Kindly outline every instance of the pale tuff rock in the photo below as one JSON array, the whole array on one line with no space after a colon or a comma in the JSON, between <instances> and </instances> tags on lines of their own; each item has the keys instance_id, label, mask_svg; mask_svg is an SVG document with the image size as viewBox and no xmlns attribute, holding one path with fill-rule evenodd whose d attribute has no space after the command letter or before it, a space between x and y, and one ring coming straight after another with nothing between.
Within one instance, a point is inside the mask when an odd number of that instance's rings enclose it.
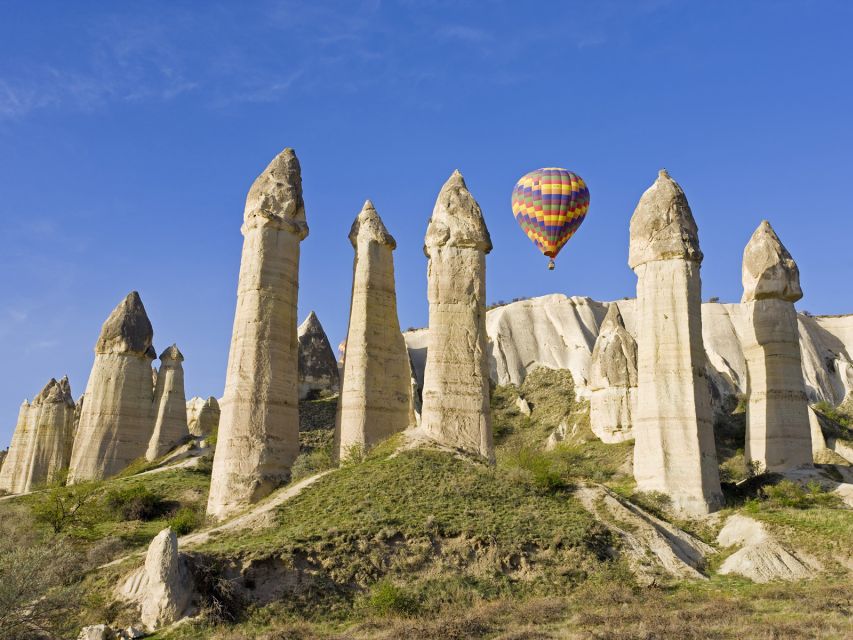
<instances>
[{"instance_id":1,"label":"pale tuff rock","mask_svg":"<svg viewBox=\"0 0 853 640\"><path fill-rule=\"evenodd\" d=\"M805 556L799 557L783 547L770 536L764 524L744 516L736 514L729 517L717 537L717 543L724 547L742 546L742 548L726 559L718 571L721 574L738 574L758 583L764 583L776 580L794 581L811 577L820 566L816 561Z\"/></svg>"},{"instance_id":2,"label":"pale tuff rock","mask_svg":"<svg viewBox=\"0 0 853 640\"><path fill-rule=\"evenodd\" d=\"M217 431L219 425L220 415L220 409L218 401L215 397L211 396L206 399L195 397L188 401L186 407L188 428L190 435L201 437L207 436Z\"/></svg>"},{"instance_id":3,"label":"pale tuff rock","mask_svg":"<svg viewBox=\"0 0 853 640\"><path fill-rule=\"evenodd\" d=\"M37 485L54 481L67 469L72 445L74 425L74 404L68 380L66 376L58 382L52 378L31 403L25 401L20 408L18 420L6 460L0 472L0 489L13 493L29 492Z\"/></svg>"},{"instance_id":4,"label":"pale tuff rock","mask_svg":"<svg viewBox=\"0 0 853 640\"><path fill-rule=\"evenodd\" d=\"M17 422L7 454L0 472L0 490L12 493L21 493L24 485L23 479L26 467L28 463L33 437L32 431L33 423L29 420L30 412L30 404L26 399L20 407Z\"/></svg>"},{"instance_id":5,"label":"pale tuff rock","mask_svg":"<svg viewBox=\"0 0 853 640\"><path fill-rule=\"evenodd\" d=\"M529 417L533 414L530 406L528 402L522 397L518 397L515 402L515 406L522 415Z\"/></svg>"},{"instance_id":6,"label":"pale tuff rock","mask_svg":"<svg viewBox=\"0 0 853 640\"><path fill-rule=\"evenodd\" d=\"M174 343L160 355L161 366L158 373L154 401L154 427L145 456L148 461L152 461L163 455L189 435L186 401L184 386L184 375L182 363L185 358Z\"/></svg>"},{"instance_id":7,"label":"pale tuff rock","mask_svg":"<svg viewBox=\"0 0 853 640\"><path fill-rule=\"evenodd\" d=\"M152 345L153 331L138 293L134 290L113 311L103 326L95 348L95 360L85 393L85 398L74 441L69 472L69 483L108 477L118 473L133 461L145 455L152 433L151 409L153 398L151 363L155 356Z\"/></svg>"},{"instance_id":8,"label":"pale tuff rock","mask_svg":"<svg viewBox=\"0 0 853 640\"><path fill-rule=\"evenodd\" d=\"M763 221L750 239L743 256L744 304L743 349L747 367L747 431L745 457L747 463L757 463L761 469L778 472L812 462L812 445L809 427L808 404L803 380L797 318L793 302L802 296L797 266L767 221Z\"/></svg>"},{"instance_id":9,"label":"pale tuff rock","mask_svg":"<svg viewBox=\"0 0 853 640\"><path fill-rule=\"evenodd\" d=\"M488 351L485 321L485 256L493 247L479 206L469 192L461 175L457 170L441 189L426 233L424 250L429 260L428 273L429 327L423 388L421 426L426 435L444 445L480 455L490 460L494 458L489 400Z\"/></svg>"},{"instance_id":10,"label":"pale tuff rock","mask_svg":"<svg viewBox=\"0 0 853 640\"><path fill-rule=\"evenodd\" d=\"M308 317L298 328L297 333L299 345L299 359L298 363L299 377L299 399L306 399L317 393L337 393L340 388L338 365L329 341L326 334L315 313L311 311Z\"/></svg>"},{"instance_id":11,"label":"pale tuff rock","mask_svg":"<svg viewBox=\"0 0 853 640\"><path fill-rule=\"evenodd\" d=\"M633 418L635 442L634 473L640 491L660 491L670 496L675 509L691 515L702 515L720 508L723 504L716 457L708 382L704 375L706 360L702 339L700 263L702 254L699 248L697 228L684 193L665 171L661 171L657 180L643 195L631 219L629 264L638 276L636 318L638 380L636 413Z\"/></svg>"},{"instance_id":12,"label":"pale tuff rock","mask_svg":"<svg viewBox=\"0 0 853 640\"><path fill-rule=\"evenodd\" d=\"M590 371L590 425L593 432L605 443L618 443L633 438L632 417L636 409L637 365L637 343L626 329L617 304L611 303L604 321L601 326L592 352Z\"/></svg>"},{"instance_id":13,"label":"pale tuff rock","mask_svg":"<svg viewBox=\"0 0 853 640\"><path fill-rule=\"evenodd\" d=\"M751 237L744 251L743 257L742 276L743 291L742 303L766 299L778 299L793 303L801 299L803 295L800 285L798 267L790 254L783 245L768 221L763 220Z\"/></svg>"},{"instance_id":14,"label":"pale tuff rock","mask_svg":"<svg viewBox=\"0 0 853 640\"><path fill-rule=\"evenodd\" d=\"M602 486L579 487L576 494L582 505L605 524L620 541L620 553L624 554L633 572L642 584L652 584L661 573L680 579L706 579L700 571L705 563L705 558L713 552L713 548L674 526L646 512Z\"/></svg>"},{"instance_id":15,"label":"pale tuff rock","mask_svg":"<svg viewBox=\"0 0 853 640\"><path fill-rule=\"evenodd\" d=\"M222 518L262 498L289 479L291 466L299 453L297 303L300 242L307 236L300 167L293 149L284 149L256 180L248 193L242 230L244 240L239 277L237 303L221 413L217 447L213 467L207 513Z\"/></svg>"},{"instance_id":16,"label":"pale tuff rock","mask_svg":"<svg viewBox=\"0 0 853 640\"><path fill-rule=\"evenodd\" d=\"M36 485L53 482L59 478L68 467L73 442L75 406L67 377L64 377L58 382L53 378L35 399L30 408L30 419L34 425L32 431L33 441L29 455L29 463L23 474L23 491L31 491Z\"/></svg>"},{"instance_id":17,"label":"pale tuff rock","mask_svg":"<svg viewBox=\"0 0 853 640\"><path fill-rule=\"evenodd\" d=\"M140 608L140 620L150 632L176 622L190 613L194 594L193 581L185 562L179 553L177 537L169 527L159 533L150 543L146 556L144 566L129 575L119 589L119 595L125 599L138 604Z\"/></svg>"},{"instance_id":18,"label":"pale tuff rock","mask_svg":"<svg viewBox=\"0 0 853 640\"><path fill-rule=\"evenodd\" d=\"M78 640L112 640L113 636L113 633L110 627L104 624L100 624L96 625L90 625L82 628L76 639Z\"/></svg>"},{"instance_id":19,"label":"pale tuff rock","mask_svg":"<svg viewBox=\"0 0 853 640\"><path fill-rule=\"evenodd\" d=\"M367 201L353 223L349 238L355 251L351 303L340 399L336 418L335 453L343 461L354 448L367 450L384 439L415 424L411 368L405 341L400 330L397 311L393 256L396 243L387 230L371 202Z\"/></svg>"}]
</instances>

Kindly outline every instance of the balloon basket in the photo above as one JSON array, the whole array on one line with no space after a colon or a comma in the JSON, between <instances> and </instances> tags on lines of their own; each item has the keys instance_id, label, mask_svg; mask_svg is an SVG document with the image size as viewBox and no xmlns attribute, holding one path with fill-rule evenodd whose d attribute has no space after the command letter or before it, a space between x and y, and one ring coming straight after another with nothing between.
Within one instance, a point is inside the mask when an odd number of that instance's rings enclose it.
<instances>
[{"instance_id":1,"label":"balloon basket","mask_svg":"<svg viewBox=\"0 0 853 640\"><path fill-rule=\"evenodd\" d=\"M547 267L549 271L553 271L555 268L555 263L553 259L550 259Z\"/></svg>"}]
</instances>

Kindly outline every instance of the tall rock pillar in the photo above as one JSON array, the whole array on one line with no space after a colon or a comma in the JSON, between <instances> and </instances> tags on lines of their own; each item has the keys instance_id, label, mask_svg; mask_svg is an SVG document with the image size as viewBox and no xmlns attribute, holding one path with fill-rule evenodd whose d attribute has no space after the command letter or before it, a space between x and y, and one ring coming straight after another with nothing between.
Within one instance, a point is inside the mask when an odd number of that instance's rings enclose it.
<instances>
[{"instance_id":1,"label":"tall rock pillar","mask_svg":"<svg viewBox=\"0 0 853 640\"><path fill-rule=\"evenodd\" d=\"M745 456L747 463L755 463L763 470L778 472L813 462L807 397L803 378L797 319L794 303L802 297L798 267L768 222L763 220L744 249L742 275L744 291L742 301L746 320L743 340L747 371L747 430Z\"/></svg>"},{"instance_id":2,"label":"tall rock pillar","mask_svg":"<svg viewBox=\"0 0 853 640\"><path fill-rule=\"evenodd\" d=\"M637 364L637 343L626 329L617 305L614 301L609 307L607 314L601 326L592 353L590 365L590 424L592 431L604 442L611 444L633 439L633 416L636 410Z\"/></svg>"},{"instance_id":3,"label":"tall rock pillar","mask_svg":"<svg viewBox=\"0 0 853 640\"><path fill-rule=\"evenodd\" d=\"M58 382L53 378L36 398L30 409L30 420L32 424L32 444L27 467L22 479L22 491L31 491L38 485L56 481L68 467L73 443L75 411L75 404L72 397L68 378L64 377Z\"/></svg>"},{"instance_id":4,"label":"tall rock pillar","mask_svg":"<svg viewBox=\"0 0 853 640\"><path fill-rule=\"evenodd\" d=\"M300 243L308 234L303 200L300 165L293 150L288 148L276 156L248 192L242 229L244 240L239 278L237 303L207 510L213 517L222 518L264 497L289 479L291 466L299 452L297 302Z\"/></svg>"},{"instance_id":5,"label":"tall rock pillar","mask_svg":"<svg viewBox=\"0 0 853 640\"><path fill-rule=\"evenodd\" d=\"M421 426L426 434L441 444L483 456L490 460L494 459L493 442L489 401L489 386L485 316L485 256L493 247L479 206L468 190L461 174L457 170L443 186L439 194L426 232L424 251L429 259L428 270L429 332L422 398Z\"/></svg>"},{"instance_id":6,"label":"tall rock pillar","mask_svg":"<svg viewBox=\"0 0 853 640\"><path fill-rule=\"evenodd\" d=\"M29 462L33 437L33 422L30 418L31 406L26 399L20 406L17 422L7 454L0 469L0 491L12 493L20 493L24 491L24 474Z\"/></svg>"},{"instance_id":7,"label":"tall rock pillar","mask_svg":"<svg viewBox=\"0 0 853 640\"><path fill-rule=\"evenodd\" d=\"M634 474L640 491L661 491L671 497L673 506L686 514L701 515L718 509L723 505L715 448L708 383L704 376L706 357L702 338L700 265L703 256L699 247L698 230L684 192L665 171L661 171L656 181L641 197L630 222L629 265L638 276L636 319L638 380L636 413L634 419Z\"/></svg>"},{"instance_id":8,"label":"tall rock pillar","mask_svg":"<svg viewBox=\"0 0 853 640\"><path fill-rule=\"evenodd\" d=\"M104 324L95 348L95 360L87 386L72 451L69 473L69 483L105 478L119 473L133 461L145 455L152 432L151 408L153 400L151 363L155 356L152 345L153 330L139 295L134 290L113 311Z\"/></svg>"},{"instance_id":9,"label":"tall rock pillar","mask_svg":"<svg viewBox=\"0 0 853 640\"><path fill-rule=\"evenodd\" d=\"M152 461L163 455L182 440L189 435L183 366L184 357L174 343L159 356L161 364L156 380L153 410L153 430L146 453L146 459Z\"/></svg>"},{"instance_id":10,"label":"tall rock pillar","mask_svg":"<svg viewBox=\"0 0 853 640\"><path fill-rule=\"evenodd\" d=\"M414 414L411 391L411 375L408 352L400 329L397 311L393 256L396 242L388 232L371 202L367 201L352 225L349 237L355 251L350 315L343 370L343 378L336 423L335 452L343 460L355 446L366 450L382 440L414 423Z\"/></svg>"}]
</instances>

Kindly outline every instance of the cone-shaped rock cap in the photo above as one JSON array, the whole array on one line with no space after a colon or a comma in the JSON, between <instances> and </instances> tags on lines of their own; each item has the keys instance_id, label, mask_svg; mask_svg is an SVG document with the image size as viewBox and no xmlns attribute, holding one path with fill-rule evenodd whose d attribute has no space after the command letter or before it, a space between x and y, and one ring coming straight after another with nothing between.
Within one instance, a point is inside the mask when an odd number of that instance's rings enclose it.
<instances>
[{"instance_id":1,"label":"cone-shaped rock cap","mask_svg":"<svg viewBox=\"0 0 853 640\"><path fill-rule=\"evenodd\" d=\"M353 247L357 248L358 241L360 238L369 242L375 242L390 247L393 251L396 247L396 241L387 230L378 213L370 200L366 200L363 207L353 223L348 237Z\"/></svg>"},{"instance_id":2,"label":"cone-shaped rock cap","mask_svg":"<svg viewBox=\"0 0 853 640\"><path fill-rule=\"evenodd\" d=\"M599 333L611 333L616 331L621 328L625 329L624 321L617 304L611 303L599 330Z\"/></svg>"},{"instance_id":3,"label":"cone-shaped rock cap","mask_svg":"<svg viewBox=\"0 0 853 640\"><path fill-rule=\"evenodd\" d=\"M462 174L457 169L450 177L443 186L438 196L426 233L424 251L429 258L429 247L449 246L474 248L489 253L493 246L480 207L468 190Z\"/></svg>"},{"instance_id":4,"label":"cone-shaped rock cap","mask_svg":"<svg viewBox=\"0 0 853 640\"><path fill-rule=\"evenodd\" d=\"M751 237L744 251L742 268L743 302L772 298L794 302L802 298L803 294L800 285L798 267L790 254L783 245L768 221L763 220Z\"/></svg>"},{"instance_id":5,"label":"cone-shaped rock cap","mask_svg":"<svg viewBox=\"0 0 853 640\"><path fill-rule=\"evenodd\" d=\"M162 352L159 357L161 362L172 361L182 362L185 359L175 343Z\"/></svg>"},{"instance_id":6,"label":"cone-shaped rock cap","mask_svg":"<svg viewBox=\"0 0 853 640\"><path fill-rule=\"evenodd\" d=\"M153 329L138 293L133 291L114 309L102 327L100 335L95 347L95 352L99 354L120 353L131 353L143 356L151 347L153 336Z\"/></svg>"},{"instance_id":7,"label":"cone-shaped rock cap","mask_svg":"<svg viewBox=\"0 0 853 640\"><path fill-rule=\"evenodd\" d=\"M627 387L637 386L637 349L636 342L626 329L620 312L616 303L611 303L601 327L593 349L590 371L590 387L594 390L607 388L612 386Z\"/></svg>"},{"instance_id":8,"label":"cone-shaped rock cap","mask_svg":"<svg viewBox=\"0 0 853 640\"><path fill-rule=\"evenodd\" d=\"M629 265L632 269L647 262L672 259L682 259L695 262L702 262L703 255L699 247L698 230L686 197L680 186L669 175L665 170L661 170L656 181L642 196L631 218L630 229Z\"/></svg>"},{"instance_id":9,"label":"cone-shaped rock cap","mask_svg":"<svg viewBox=\"0 0 853 640\"><path fill-rule=\"evenodd\" d=\"M307 318L299 325L297 333L299 337L309 335L326 336L325 332L315 312L312 310Z\"/></svg>"},{"instance_id":10,"label":"cone-shaped rock cap","mask_svg":"<svg viewBox=\"0 0 853 640\"><path fill-rule=\"evenodd\" d=\"M63 377L61 381L57 382L56 378L52 378L33 400L32 405L54 403L56 404L63 403L73 406L74 403L67 377Z\"/></svg>"},{"instance_id":11,"label":"cone-shaped rock cap","mask_svg":"<svg viewBox=\"0 0 853 640\"><path fill-rule=\"evenodd\" d=\"M297 235L301 241L309 234L306 220L302 189L301 170L299 162L293 149L287 148L276 156L254 182L248 193L245 207L244 222L249 227L266 225L286 229Z\"/></svg>"}]
</instances>

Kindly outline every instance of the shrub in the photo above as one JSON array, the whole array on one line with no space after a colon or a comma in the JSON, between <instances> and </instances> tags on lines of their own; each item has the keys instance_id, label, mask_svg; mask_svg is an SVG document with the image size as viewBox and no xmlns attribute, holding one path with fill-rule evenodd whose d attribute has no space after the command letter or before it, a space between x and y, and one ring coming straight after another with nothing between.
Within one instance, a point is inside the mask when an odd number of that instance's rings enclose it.
<instances>
[{"instance_id":1,"label":"shrub","mask_svg":"<svg viewBox=\"0 0 853 640\"><path fill-rule=\"evenodd\" d=\"M187 555L189 569L193 577L196 590L199 595L201 610L211 622L235 622L242 618L246 607L246 603L242 596L236 580L225 577L226 570L223 561L211 556L196 553Z\"/></svg>"},{"instance_id":2,"label":"shrub","mask_svg":"<svg viewBox=\"0 0 853 640\"><path fill-rule=\"evenodd\" d=\"M377 615L385 617L392 615L412 616L418 612L418 604L417 600L400 587L387 580L383 580L374 584L371 588L367 598L367 603L370 610Z\"/></svg>"},{"instance_id":3,"label":"shrub","mask_svg":"<svg viewBox=\"0 0 853 640\"><path fill-rule=\"evenodd\" d=\"M819 483L812 481L804 487L789 480L783 480L774 485L769 485L762 488L760 494L763 499L762 507L776 508L783 507L801 509L806 509L814 507L833 507L838 505L839 498L822 487Z\"/></svg>"},{"instance_id":4,"label":"shrub","mask_svg":"<svg viewBox=\"0 0 853 640\"><path fill-rule=\"evenodd\" d=\"M525 481L541 493L553 493L567 487L563 465L555 455L526 448L521 448L507 455L504 462L507 467L514 471Z\"/></svg>"},{"instance_id":5,"label":"shrub","mask_svg":"<svg viewBox=\"0 0 853 640\"><path fill-rule=\"evenodd\" d=\"M101 488L98 483L85 483L66 487L58 487L48 490L37 496L32 506L32 512L36 522L49 526L54 533L74 533L80 530L90 530L103 516L98 500Z\"/></svg>"},{"instance_id":6,"label":"shrub","mask_svg":"<svg viewBox=\"0 0 853 640\"><path fill-rule=\"evenodd\" d=\"M168 520L168 524L178 536L185 535L198 528L203 523L203 516L198 510L188 507L182 507Z\"/></svg>"},{"instance_id":7,"label":"shrub","mask_svg":"<svg viewBox=\"0 0 853 640\"><path fill-rule=\"evenodd\" d=\"M105 501L107 508L120 519L125 521L136 520L148 521L163 515L168 508L162 497L141 485L117 488L109 491L106 496Z\"/></svg>"},{"instance_id":8,"label":"shrub","mask_svg":"<svg viewBox=\"0 0 853 640\"><path fill-rule=\"evenodd\" d=\"M629 497L632 502L649 513L661 519L667 519L667 512L671 507L671 497L665 493L658 491L643 491L634 493Z\"/></svg>"}]
</instances>

